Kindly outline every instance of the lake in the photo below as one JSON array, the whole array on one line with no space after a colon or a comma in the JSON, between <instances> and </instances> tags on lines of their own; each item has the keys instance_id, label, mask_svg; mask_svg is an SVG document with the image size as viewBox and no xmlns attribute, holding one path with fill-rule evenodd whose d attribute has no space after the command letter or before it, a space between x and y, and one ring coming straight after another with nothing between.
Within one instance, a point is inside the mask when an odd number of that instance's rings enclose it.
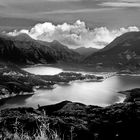
<instances>
[{"instance_id":1,"label":"lake","mask_svg":"<svg viewBox=\"0 0 140 140\"><path fill-rule=\"evenodd\" d=\"M140 80L140 76L136 75L134 76L126 75L122 75L120 76L114 76L107 79L101 82L93 82L77 81L73 82L70 84L60 85L56 85L56 88L51 90L41 89L37 90L33 96L19 96L8 99L2 107L2 108L11 107L27 106L34 107L36 108L38 104L41 105L47 105L57 103L61 101L67 100L76 102L80 102L89 105L107 106L118 102L122 102L125 98L125 96L116 92L120 91L139 87ZM36 74L44 75L46 74L50 74L52 75L57 74L63 71L62 69L55 68L51 67L39 66L35 66L37 67L26 68L23 70ZM102 74L104 73L98 73L98 75Z\"/></svg>"},{"instance_id":2,"label":"lake","mask_svg":"<svg viewBox=\"0 0 140 140\"><path fill-rule=\"evenodd\" d=\"M35 66L31 67L25 68L22 69L33 74L38 75L53 75L58 74L63 71L62 69L58 68L51 67L39 66Z\"/></svg>"}]
</instances>

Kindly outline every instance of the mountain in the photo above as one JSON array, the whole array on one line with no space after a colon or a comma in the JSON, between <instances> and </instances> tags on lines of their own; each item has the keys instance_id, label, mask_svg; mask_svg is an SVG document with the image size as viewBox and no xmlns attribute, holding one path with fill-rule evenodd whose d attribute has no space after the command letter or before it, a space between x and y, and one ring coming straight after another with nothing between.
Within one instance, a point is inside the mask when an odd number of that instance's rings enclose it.
<instances>
[{"instance_id":1,"label":"mountain","mask_svg":"<svg viewBox=\"0 0 140 140\"><path fill-rule=\"evenodd\" d=\"M18 64L27 64L46 63L55 63L60 61L65 62L77 62L79 58L80 55L77 53L69 49L68 48L57 41L50 42L46 42L35 40L30 37L26 34L21 34L17 36L10 36L2 34L0 36L0 60L5 61L9 61Z\"/></svg>"},{"instance_id":2,"label":"mountain","mask_svg":"<svg viewBox=\"0 0 140 140\"><path fill-rule=\"evenodd\" d=\"M92 54L98 51L99 49L94 48L90 47L89 48L82 47L75 49L72 50L80 54L81 55L87 56Z\"/></svg>"},{"instance_id":3,"label":"mountain","mask_svg":"<svg viewBox=\"0 0 140 140\"><path fill-rule=\"evenodd\" d=\"M126 67L140 68L140 32L129 32L124 34L119 37L118 37L112 42L104 48L97 52L89 56L84 59L84 63L92 64L96 66L99 66L104 67L102 66L109 67L115 67L120 68L125 66Z\"/></svg>"}]
</instances>

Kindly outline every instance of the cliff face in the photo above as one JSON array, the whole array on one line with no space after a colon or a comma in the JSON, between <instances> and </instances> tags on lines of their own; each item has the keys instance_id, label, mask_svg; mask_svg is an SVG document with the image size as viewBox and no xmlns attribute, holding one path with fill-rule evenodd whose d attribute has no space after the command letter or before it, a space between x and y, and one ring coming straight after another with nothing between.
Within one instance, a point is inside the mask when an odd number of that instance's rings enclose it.
<instances>
[{"instance_id":1,"label":"cliff face","mask_svg":"<svg viewBox=\"0 0 140 140\"><path fill-rule=\"evenodd\" d=\"M29 136L33 136L35 134L42 134L42 129L45 130L46 135L50 136L50 130L52 132L57 132L57 137L68 140L79 140L83 139L94 140L94 139L99 140L103 140L110 139L108 140L136 139L140 137L139 133L140 119L139 115L140 110L138 102L134 102L133 98L138 99L138 93L140 93L140 89L136 90L128 91L126 92L132 95L131 98L133 100L124 102L126 103L117 104L110 106L104 108L95 106L88 106L80 103L76 103L68 101L65 101L54 105L44 106L37 109L29 108L22 108L10 109L2 110L0 114L0 134L6 137L7 132L12 135L18 134L19 136L22 129L24 130L23 132L27 133L28 131ZM54 133L52 133L51 136L54 136ZM32 126L30 128L27 126ZM1 130L7 131L5 132ZM16 125L16 130L15 128Z\"/></svg>"}]
</instances>

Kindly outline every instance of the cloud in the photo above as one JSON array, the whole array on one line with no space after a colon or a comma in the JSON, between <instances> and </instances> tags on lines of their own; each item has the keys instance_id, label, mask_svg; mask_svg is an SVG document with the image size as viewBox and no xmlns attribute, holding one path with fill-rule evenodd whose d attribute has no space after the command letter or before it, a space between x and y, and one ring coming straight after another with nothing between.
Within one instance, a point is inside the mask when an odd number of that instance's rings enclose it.
<instances>
[{"instance_id":1,"label":"cloud","mask_svg":"<svg viewBox=\"0 0 140 140\"><path fill-rule=\"evenodd\" d=\"M72 24L64 23L60 25L54 25L53 23L49 22L41 23L37 24L32 28L29 30L24 29L19 31L16 30L12 32L9 32L8 35L12 36L16 36L20 34L25 33L29 35L31 37L37 40L40 40L50 42L54 40L56 40L66 45L71 48L77 48L83 46L87 47L102 48L104 47L112 41L118 36L122 35L124 33L134 31L139 31L139 28L133 26L126 28L122 28L114 30L110 30L105 27L96 28L91 30L86 26L85 22L83 22L79 20L76 21L76 22Z\"/></svg>"},{"instance_id":2,"label":"cloud","mask_svg":"<svg viewBox=\"0 0 140 140\"><path fill-rule=\"evenodd\" d=\"M66 9L62 10L58 10L48 11L37 13L41 15L42 14L64 14L62 13L67 14L80 13L84 13L95 12L99 12L104 11L111 10L111 8L103 8L97 9L99 8L95 9L90 9L92 8L88 9L78 9L74 10L76 9L70 10Z\"/></svg>"},{"instance_id":3,"label":"cloud","mask_svg":"<svg viewBox=\"0 0 140 140\"><path fill-rule=\"evenodd\" d=\"M133 2L130 0L123 0L125 1L113 2L105 2L98 4L99 6L108 7L136 7L134 8L140 7L140 1L133 1Z\"/></svg>"},{"instance_id":4,"label":"cloud","mask_svg":"<svg viewBox=\"0 0 140 140\"><path fill-rule=\"evenodd\" d=\"M140 2L140 0L120 0L123 2Z\"/></svg>"}]
</instances>

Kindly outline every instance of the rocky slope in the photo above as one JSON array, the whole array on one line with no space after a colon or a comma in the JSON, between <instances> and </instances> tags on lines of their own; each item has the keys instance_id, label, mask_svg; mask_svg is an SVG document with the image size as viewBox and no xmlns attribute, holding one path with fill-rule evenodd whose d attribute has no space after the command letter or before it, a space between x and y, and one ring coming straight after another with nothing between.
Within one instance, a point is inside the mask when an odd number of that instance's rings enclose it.
<instances>
[{"instance_id":1,"label":"rocky slope","mask_svg":"<svg viewBox=\"0 0 140 140\"><path fill-rule=\"evenodd\" d=\"M140 69L140 32L128 32L130 33L126 33L117 38L112 42L104 48L101 50L89 56L84 59L84 63L94 64L95 66L106 67L126 68Z\"/></svg>"}]
</instances>

